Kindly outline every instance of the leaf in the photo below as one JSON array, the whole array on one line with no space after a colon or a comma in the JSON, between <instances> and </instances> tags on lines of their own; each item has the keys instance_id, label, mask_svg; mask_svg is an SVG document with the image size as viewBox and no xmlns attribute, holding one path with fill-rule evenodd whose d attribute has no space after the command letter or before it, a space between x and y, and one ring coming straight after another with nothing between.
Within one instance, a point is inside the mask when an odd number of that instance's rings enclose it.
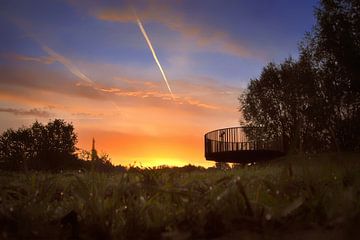
<instances>
[{"instance_id":1,"label":"leaf","mask_svg":"<svg viewBox=\"0 0 360 240\"><path fill-rule=\"evenodd\" d=\"M303 205L304 201L303 198L300 197L298 198L291 203L283 210L282 215L284 217L285 217L291 214L296 210Z\"/></svg>"}]
</instances>

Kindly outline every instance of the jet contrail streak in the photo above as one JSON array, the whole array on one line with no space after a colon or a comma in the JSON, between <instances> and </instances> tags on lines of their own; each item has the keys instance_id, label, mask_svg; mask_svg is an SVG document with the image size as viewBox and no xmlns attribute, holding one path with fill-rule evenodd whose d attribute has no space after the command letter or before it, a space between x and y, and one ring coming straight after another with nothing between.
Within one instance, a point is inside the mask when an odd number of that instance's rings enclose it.
<instances>
[{"instance_id":1,"label":"jet contrail streak","mask_svg":"<svg viewBox=\"0 0 360 240\"><path fill-rule=\"evenodd\" d=\"M174 100L174 96L171 89L165 74L159 61L155 52L153 48L150 40L139 18L136 15L136 20L139 27L148 45L150 50L151 50L153 57L158 66L166 84L168 89L171 94L171 95Z\"/></svg>"},{"instance_id":2,"label":"jet contrail streak","mask_svg":"<svg viewBox=\"0 0 360 240\"><path fill-rule=\"evenodd\" d=\"M70 72L84 81L90 84L95 84L93 83L95 82L90 79L82 72L68 60L68 59L54 51L54 50L50 48L45 45L42 46L42 47L45 52L54 60L57 61L65 66Z\"/></svg>"}]
</instances>

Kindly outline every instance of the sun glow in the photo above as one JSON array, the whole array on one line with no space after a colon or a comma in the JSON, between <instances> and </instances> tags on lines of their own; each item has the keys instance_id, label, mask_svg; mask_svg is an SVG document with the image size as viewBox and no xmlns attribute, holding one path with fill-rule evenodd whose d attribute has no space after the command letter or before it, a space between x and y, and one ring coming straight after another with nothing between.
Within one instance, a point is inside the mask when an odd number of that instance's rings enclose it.
<instances>
[{"instance_id":1,"label":"sun glow","mask_svg":"<svg viewBox=\"0 0 360 240\"><path fill-rule=\"evenodd\" d=\"M158 157L151 157L151 156L147 158L141 158L137 160L139 161L135 163L135 165L145 167L168 166L173 167L179 167L184 166L188 164L187 162L181 159L176 158Z\"/></svg>"}]
</instances>

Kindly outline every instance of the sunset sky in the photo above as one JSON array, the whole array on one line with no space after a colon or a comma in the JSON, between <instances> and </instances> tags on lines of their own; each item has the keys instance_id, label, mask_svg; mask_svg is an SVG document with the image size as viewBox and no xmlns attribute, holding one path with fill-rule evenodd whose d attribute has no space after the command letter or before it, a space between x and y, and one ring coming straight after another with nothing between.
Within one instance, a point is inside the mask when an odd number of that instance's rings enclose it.
<instances>
[{"instance_id":1,"label":"sunset sky","mask_svg":"<svg viewBox=\"0 0 360 240\"><path fill-rule=\"evenodd\" d=\"M60 118L73 123L78 134L78 148L89 149L94 136L98 151L108 153L114 164L135 164L145 166L190 164L208 166L214 165L204 159L203 134L214 129L239 125L240 118L238 97L251 79L258 77L264 65L271 61L277 62L289 56L297 57L297 45L306 31L310 31L314 23L313 10L317 2L313 0L294 1L290 0L224 0L110 1L10 1L1 2L0 13L0 131L29 125L36 120L46 123L49 119ZM164 71L174 96L172 97L137 22L134 10L139 18L150 40Z\"/></svg>"}]
</instances>

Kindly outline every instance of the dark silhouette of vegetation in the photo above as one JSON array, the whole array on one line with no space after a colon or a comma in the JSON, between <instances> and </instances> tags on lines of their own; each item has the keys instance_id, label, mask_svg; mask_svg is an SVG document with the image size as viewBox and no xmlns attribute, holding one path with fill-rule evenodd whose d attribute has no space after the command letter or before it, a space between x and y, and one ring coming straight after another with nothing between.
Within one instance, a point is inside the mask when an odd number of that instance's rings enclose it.
<instances>
[{"instance_id":1,"label":"dark silhouette of vegetation","mask_svg":"<svg viewBox=\"0 0 360 240\"><path fill-rule=\"evenodd\" d=\"M224 162L216 162L215 164L215 168L221 170L227 170L231 169L230 165L228 163Z\"/></svg>"},{"instance_id":2,"label":"dark silhouette of vegetation","mask_svg":"<svg viewBox=\"0 0 360 240\"><path fill-rule=\"evenodd\" d=\"M317 22L312 32L307 34L300 46L300 55L298 61L290 58L279 64L269 63L263 70L259 78L251 80L247 90L239 99L244 118L248 125L263 126L268 137L283 137L285 147L288 151L358 151L360 147L360 74L359 68L360 64L360 2L355 0L322 0L315 12Z\"/></svg>"},{"instance_id":3,"label":"dark silhouette of vegetation","mask_svg":"<svg viewBox=\"0 0 360 240\"><path fill-rule=\"evenodd\" d=\"M0 157L4 164L6 169L13 170L17 170L22 169L26 170L30 169L41 170L58 170L65 166L70 167L80 167L80 164L76 157L75 153L76 149L77 137L74 131L74 127L62 120L57 119L44 125L36 121L30 128L22 127L17 130L9 129L2 134L0 138Z\"/></svg>"},{"instance_id":4,"label":"dark silhouette of vegetation","mask_svg":"<svg viewBox=\"0 0 360 240\"><path fill-rule=\"evenodd\" d=\"M224 170L212 168L206 170L192 166L187 166L180 168L131 168L125 172L112 173L67 171L62 173L32 172L26 174L15 172L0 172L0 225L1 239L292 239L296 233L297 239L357 239L360 223L360 193L360 169L359 154L347 153L340 160L336 158L336 154L310 154L294 156L268 164L252 166L244 165L238 168Z\"/></svg>"},{"instance_id":5,"label":"dark silhouette of vegetation","mask_svg":"<svg viewBox=\"0 0 360 240\"><path fill-rule=\"evenodd\" d=\"M124 170L125 168L121 166L114 166L111 162L110 156L106 153L102 153L99 155L95 147L95 139L93 139L91 151L83 150L80 151L80 156L79 158L86 161L86 163L90 163L85 167L90 170L95 171L108 172L113 170L116 169L120 170Z\"/></svg>"},{"instance_id":6,"label":"dark silhouette of vegetation","mask_svg":"<svg viewBox=\"0 0 360 240\"><path fill-rule=\"evenodd\" d=\"M36 121L29 127L23 127L16 130L10 129L6 130L0 137L0 153L1 169L8 170L47 170L51 171L66 170L79 170L77 169L104 171L111 171L117 169L123 169L123 167L116 167L112 165L109 157L106 153L99 157L94 147L91 153L87 153L84 149L78 155L76 145L77 141L77 137L72 124L67 123L59 118L49 122L45 125Z\"/></svg>"}]
</instances>

